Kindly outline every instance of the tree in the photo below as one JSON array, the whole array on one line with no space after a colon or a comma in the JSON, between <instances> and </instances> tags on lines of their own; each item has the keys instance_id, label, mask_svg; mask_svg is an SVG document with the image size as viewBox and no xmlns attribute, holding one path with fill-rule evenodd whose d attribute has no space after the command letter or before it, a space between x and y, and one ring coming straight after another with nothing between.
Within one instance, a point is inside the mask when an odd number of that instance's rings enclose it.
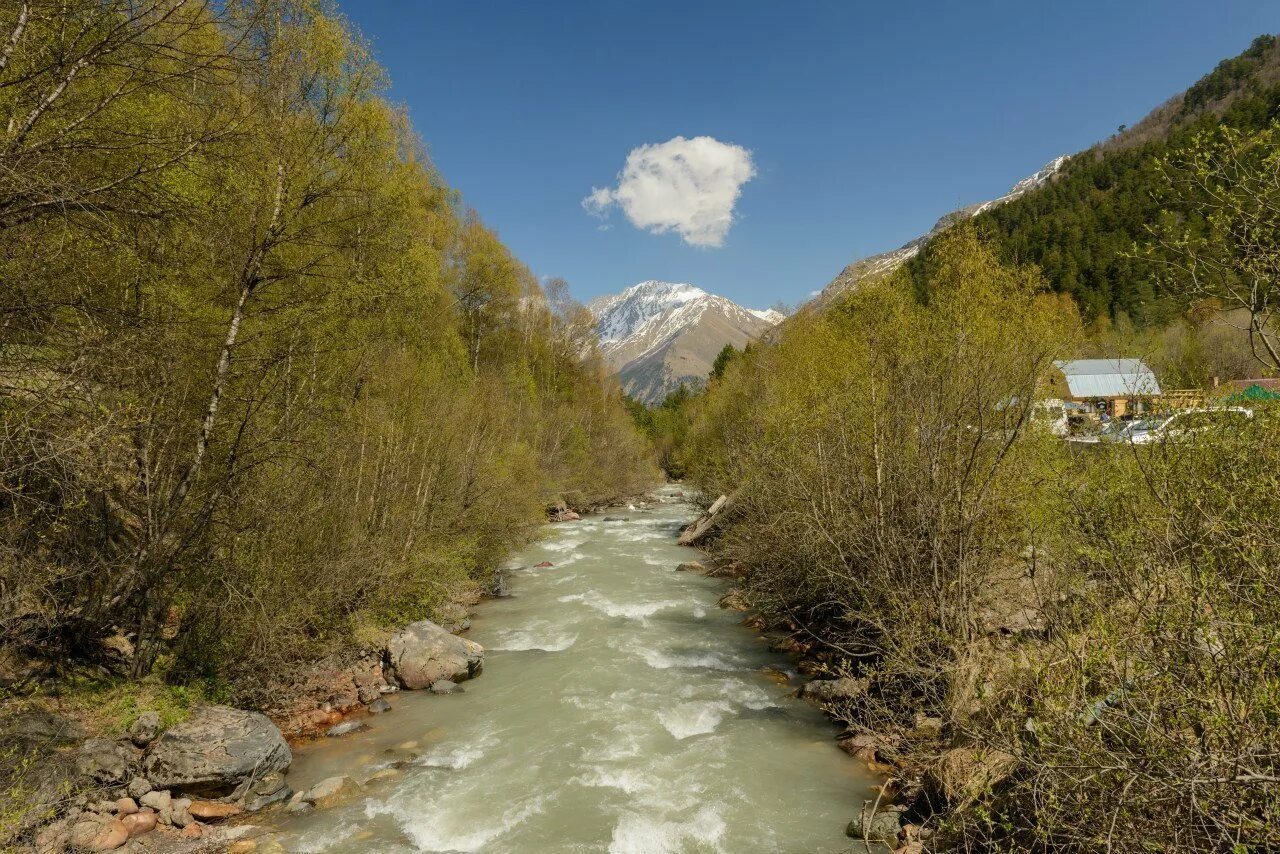
<instances>
[{"instance_id":1,"label":"tree","mask_svg":"<svg viewBox=\"0 0 1280 854\"><path fill-rule=\"evenodd\" d=\"M1157 161L1163 182L1162 197L1171 210L1151 230L1161 251L1150 255L1160 265L1169 284L1189 301L1216 300L1228 320L1231 313L1242 309L1248 320L1241 328L1246 332L1255 358L1270 371L1280 371L1280 329L1277 325L1277 313L1280 309L1280 123L1251 134L1229 128L1198 134L1189 146Z\"/></svg>"}]
</instances>

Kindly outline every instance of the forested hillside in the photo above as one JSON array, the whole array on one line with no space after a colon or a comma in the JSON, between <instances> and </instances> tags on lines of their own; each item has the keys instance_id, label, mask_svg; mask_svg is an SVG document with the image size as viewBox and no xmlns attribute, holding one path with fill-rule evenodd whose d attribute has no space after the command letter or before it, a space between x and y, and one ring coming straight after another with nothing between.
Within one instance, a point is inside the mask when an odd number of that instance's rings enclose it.
<instances>
[{"instance_id":1,"label":"forested hillside","mask_svg":"<svg viewBox=\"0 0 1280 854\"><path fill-rule=\"evenodd\" d=\"M1198 134L1229 128L1248 134L1265 128L1280 115L1280 44L1274 36L1260 36L1242 55L1222 62L1215 70L1131 128L1121 128L1117 135L1068 160L1057 177L1038 189L980 214L974 221L982 234L996 247L1005 262L1038 264L1051 287L1074 297L1087 320L1124 315L1139 325L1166 323L1178 316L1180 309L1158 267L1138 255L1138 247L1152 243L1153 227L1169 216L1197 216L1173 205L1157 165L1160 159L1191 144ZM905 266L917 288L926 287L937 258L936 247L928 246Z\"/></svg>"},{"instance_id":2,"label":"forested hillside","mask_svg":"<svg viewBox=\"0 0 1280 854\"><path fill-rule=\"evenodd\" d=\"M384 73L328 4L317 0L4 0L0 5L0 537L0 629L7 686L29 684L28 662L99 661L120 672L202 680L246 701L289 665L378 626L426 615L459 586L480 584L561 497L582 507L648 484L652 466L614 385L590 351L592 318L561 294L549 300L531 275L435 172L404 114L386 99Z\"/></svg>"}]
</instances>

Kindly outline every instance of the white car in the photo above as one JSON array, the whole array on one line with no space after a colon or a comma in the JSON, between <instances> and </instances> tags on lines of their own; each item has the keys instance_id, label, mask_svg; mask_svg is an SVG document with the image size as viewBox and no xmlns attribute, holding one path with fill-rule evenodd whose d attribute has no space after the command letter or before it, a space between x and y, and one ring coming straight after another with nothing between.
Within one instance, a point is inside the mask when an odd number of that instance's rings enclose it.
<instances>
[{"instance_id":1,"label":"white car","mask_svg":"<svg viewBox=\"0 0 1280 854\"><path fill-rule=\"evenodd\" d=\"M1123 429L1112 432L1104 432L1099 439L1105 442L1128 442L1134 444L1146 444L1188 438L1203 432L1241 426L1253 417L1253 411L1241 406L1216 409L1192 409L1157 415L1146 416L1129 422Z\"/></svg>"}]
</instances>

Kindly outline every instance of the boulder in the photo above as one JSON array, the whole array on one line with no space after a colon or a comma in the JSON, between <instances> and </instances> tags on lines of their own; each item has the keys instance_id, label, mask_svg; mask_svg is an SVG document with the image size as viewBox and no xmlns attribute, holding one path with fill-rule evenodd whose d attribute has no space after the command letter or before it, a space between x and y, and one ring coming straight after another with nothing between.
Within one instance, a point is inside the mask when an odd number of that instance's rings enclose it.
<instances>
[{"instance_id":1,"label":"boulder","mask_svg":"<svg viewBox=\"0 0 1280 854\"><path fill-rule=\"evenodd\" d=\"M719 607L729 610L740 612L744 612L750 609L750 605L743 590L739 588L733 588L721 597L718 602Z\"/></svg>"},{"instance_id":2,"label":"boulder","mask_svg":"<svg viewBox=\"0 0 1280 854\"><path fill-rule=\"evenodd\" d=\"M129 840L129 828L123 821L113 820L101 827L99 831L90 841L87 847L93 851L106 851L118 849Z\"/></svg>"},{"instance_id":3,"label":"boulder","mask_svg":"<svg viewBox=\"0 0 1280 854\"><path fill-rule=\"evenodd\" d=\"M431 621L423 620L409 625L394 634L386 646L386 657L389 669L403 687L411 689L427 688L441 680L459 682L478 675L483 666L483 648L478 644L450 633Z\"/></svg>"},{"instance_id":4,"label":"boulder","mask_svg":"<svg viewBox=\"0 0 1280 854\"><path fill-rule=\"evenodd\" d=\"M252 784L241 800L241 804L246 811L253 812L275 803L286 800L293 795L293 790L287 784L285 776L282 772L275 772L266 776Z\"/></svg>"},{"instance_id":5,"label":"boulder","mask_svg":"<svg viewBox=\"0 0 1280 854\"><path fill-rule=\"evenodd\" d=\"M0 743L17 745L23 752L34 749L49 747L65 747L75 745L87 737L86 729L79 722L41 709L30 709L5 716L0 720Z\"/></svg>"},{"instance_id":6,"label":"boulder","mask_svg":"<svg viewBox=\"0 0 1280 854\"><path fill-rule=\"evenodd\" d=\"M706 568L701 562L693 561L688 562L684 562L677 565L676 570L686 572L692 572L700 574L706 574Z\"/></svg>"},{"instance_id":7,"label":"boulder","mask_svg":"<svg viewBox=\"0 0 1280 854\"><path fill-rule=\"evenodd\" d=\"M152 787L149 781L142 777L134 777L128 784L126 788L128 795L136 801L139 800L152 791Z\"/></svg>"},{"instance_id":8,"label":"boulder","mask_svg":"<svg viewBox=\"0 0 1280 854\"><path fill-rule=\"evenodd\" d=\"M149 811L130 814L120 820L125 827L130 838L142 835L155 829L158 822L156 813Z\"/></svg>"},{"instance_id":9,"label":"boulder","mask_svg":"<svg viewBox=\"0 0 1280 854\"><path fill-rule=\"evenodd\" d=\"M144 761L145 774L155 787L176 788L195 794L231 794L238 798L253 783L272 773L285 770L292 761L292 753L279 730L265 715L221 706L207 706L196 709L187 720L172 727L150 745Z\"/></svg>"},{"instance_id":10,"label":"boulder","mask_svg":"<svg viewBox=\"0 0 1280 854\"><path fill-rule=\"evenodd\" d=\"M471 626L471 621L467 608L460 603L448 602L441 606L437 611L438 623L448 631L455 634L468 630Z\"/></svg>"},{"instance_id":11,"label":"boulder","mask_svg":"<svg viewBox=\"0 0 1280 854\"><path fill-rule=\"evenodd\" d=\"M77 754L77 768L82 775L104 784L121 784L135 777L133 772L137 765L139 752L129 744L100 738L84 741Z\"/></svg>"},{"instance_id":12,"label":"boulder","mask_svg":"<svg viewBox=\"0 0 1280 854\"><path fill-rule=\"evenodd\" d=\"M814 680L807 683L798 690L797 695L816 706L822 706L854 700L865 695L869 687L869 680L865 678L842 677L835 679Z\"/></svg>"},{"instance_id":13,"label":"boulder","mask_svg":"<svg viewBox=\"0 0 1280 854\"><path fill-rule=\"evenodd\" d=\"M846 835L854 839L891 844L896 844L901 828L902 809L898 807L889 807L876 810L874 802L864 801L858 816L850 822L846 829Z\"/></svg>"},{"instance_id":14,"label":"boulder","mask_svg":"<svg viewBox=\"0 0 1280 854\"><path fill-rule=\"evenodd\" d=\"M158 812L163 812L170 806L172 799L170 792L166 790L150 790L142 795L140 801L142 805L150 808Z\"/></svg>"},{"instance_id":15,"label":"boulder","mask_svg":"<svg viewBox=\"0 0 1280 854\"><path fill-rule=\"evenodd\" d=\"M602 521L609 523L620 522L624 522L629 521L626 517L614 516L605 516Z\"/></svg>"},{"instance_id":16,"label":"boulder","mask_svg":"<svg viewBox=\"0 0 1280 854\"><path fill-rule=\"evenodd\" d=\"M581 520L581 516L576 512L568 508L551 513L548 518L550 522L564 522Z\"/></svg>"},{"instance_id":17,"label":"boulder","mask_svg":"<svg viewBox=\"0 0 1280 854\"><path fill-rule=\"evenodd\" d=\"M368 705L368 711L372 714L382 714L391 711L391 706L388 701L380 696Z\"/></svg>"},{"instance_id":18,"label":"boulder","mask_svg":"<svg viewBox=\"0 0 1280 854\"><path fill-rule=\"evenodd\" d=\"M924 781L925 792L931 803L944 804L956 809L963 809L974 802L977 798L1010 775L1016 767L1017 761L1013 755L998 749L968 746L953 748L944 752L925 774Z\"/></svg>"},{"instance_id":19,"label":"boulder","mask_svg":"<svg viewBox=\"0 0 1280 854\"><path fill-rule=\"evenodd\" d=\"M139 747L145 747L149 744L159 735L161 728L161 720L159 714L154 711L145 711L136 719L130 728L128 734L135 745Z\"/></svg>"},{"instance_id":20,"label":"boulder","mask_svg":"<svg viewBox=\"0 0 1280 854\"><path fill-rule=\"evenodd\" d=\"M340 722L329 728L326 733L326 737L338 737L352 733L361 731L369 728L366 721L355 719Z\"/></svg>"},{"instance_id":21,"label":"boulder","mask_svg":"<svg viewBox=\"0 0 1280 854\"><path fill-rule=\"evenodd\" d=\"M549 568L555 565L551 562L547 561L543 561L534 565L534 568Z\"/></svg>"},{"instance_id":22,"label":"boulder","mask_svg":"<svg viewBox=\"0 0 1280 854\"><path fill-rule=\"evenodd\" d=\"M115 811L118 816L126 816L139 812L139 807L132 797L125 797L115 800L116 807Z\"/></svg>"},{"instance_id":23,"label":"boulder","mask_svg":"<svg viewBox=\"0 0 1280 854\"><path fill-rule=\"evenodd\" d=\"M347 776L336 776L322 780L305 793L299 800L307 803L323 805L333 800L351 784Z\"/></svg>"},{"instance_id":24,"label":"boulder","mask_svg":"<svg viewBox=\"0 0 1280 854\"><path fill-rule=\"evenodd\" d=\"M458 693L463 691L462 687L450 680L440 680L431 685L430 692L441 695Z\"/></svg>"}]
</instances>

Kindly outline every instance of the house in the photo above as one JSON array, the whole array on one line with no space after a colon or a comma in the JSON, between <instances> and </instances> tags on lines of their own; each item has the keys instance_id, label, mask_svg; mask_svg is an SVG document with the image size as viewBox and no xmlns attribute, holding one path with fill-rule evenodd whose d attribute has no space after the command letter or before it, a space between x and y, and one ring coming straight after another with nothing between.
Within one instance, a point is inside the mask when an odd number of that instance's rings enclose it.
<instances>
[{"instance_id":1,"label":"house","mask_svg":"<svg viewBox=\"0 0 1280 854\"><path fill-rule=\"evenodd\" d=\"M1154 372L1139 358L1122 358L1118 359L1088 359L1057 361L1050 385L1059 397L1071 403L1086 405L1099 413L1105 413L1112 417L1122 417L1132 409L1139 412L1144 408L1143 400L1162 394Z\"/></svg>"}]
</instances>

